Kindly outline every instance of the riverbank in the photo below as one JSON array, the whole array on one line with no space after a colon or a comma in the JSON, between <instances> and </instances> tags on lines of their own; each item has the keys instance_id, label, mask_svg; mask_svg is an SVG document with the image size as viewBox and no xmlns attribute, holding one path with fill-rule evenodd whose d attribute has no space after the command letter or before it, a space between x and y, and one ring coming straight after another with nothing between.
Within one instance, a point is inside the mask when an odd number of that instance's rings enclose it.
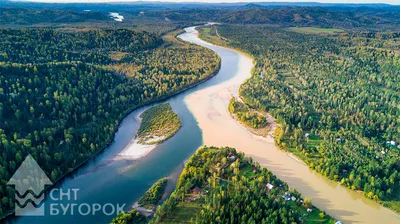
<instances>
[{"instance_id":1,"label":"riverbank","mask_svg":"<svg viewBox=\"0 0 400 224\"><path fill-rule=\"evenodd\" d=\"M355 222L364 223L396 223L400 221L400 217L396 214L372 201L361 196L355 192L340 186L337 182L331 181L299 162L277 147L273 141L266 141L255 136L250 133L234 120L232 118L227 108L228 103L232 96L239 96L238 91L242 83L251 77L253 66L253 59L237 51L239 58L237 62L237 67L229 65L229 49L208 43L198 38L198 32L193 28L187 30L189 34L196 37L189 36L185 38L187 41L194 42L200 45L211 48L220 54L224 54L222 65L221 72L233 72L232 76L228 81L197 92L186 97L185 101L189 108L196 118L203 133L204 144L216 146L231 146L251 157L262 165L266 167L281 179L286 182L292 187L296 189L306 197L312 198L314 204L322 210L326 211L332 216L341 221L349 223Z\"/></svg>"}]
</instances>

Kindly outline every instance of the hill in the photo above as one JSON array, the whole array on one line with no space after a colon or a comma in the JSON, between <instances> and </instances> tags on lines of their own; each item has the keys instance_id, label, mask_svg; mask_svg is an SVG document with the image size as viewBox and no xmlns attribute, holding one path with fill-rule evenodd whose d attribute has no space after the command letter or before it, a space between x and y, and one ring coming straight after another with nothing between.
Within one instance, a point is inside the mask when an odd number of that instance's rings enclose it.
<instances>
[{"instance_id":1,"label":"hill","mask_svg":"<svg viewBox=\"0 0 400 224\"><path fill-rule=\"evenodd\" d=\"M80 12L64 10L35 9L19 8L2 8L0 11L0 25L10 25L12 24L25 25L41 23L72 23L90 21L105 21L110 20L106 14L98 12Z\"/></svg>"}]
</instances>

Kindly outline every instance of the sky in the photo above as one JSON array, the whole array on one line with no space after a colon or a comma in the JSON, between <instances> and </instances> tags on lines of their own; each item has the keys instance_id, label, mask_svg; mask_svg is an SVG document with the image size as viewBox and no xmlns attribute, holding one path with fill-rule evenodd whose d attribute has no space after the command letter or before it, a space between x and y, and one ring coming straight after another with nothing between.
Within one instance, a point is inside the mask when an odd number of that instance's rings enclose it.
<instances>
[{"instance_id":1,"label":"sky","mask_svg":"<svg viewBox=\"0 0 400 224\"><path fill-rule=\"evenodd\" d=\"M299 0L246 0L141 0L144 2L149 1L172 2L206 2L210 3L227 2L311 2L332 3L384 3L396 5L400 5L400 0ZM58 3L67 2L81 2L79 3L88 2L132 2L135 0L25 0L23 1L42 2L60 2Z\"/></svg>"}]
</instances>

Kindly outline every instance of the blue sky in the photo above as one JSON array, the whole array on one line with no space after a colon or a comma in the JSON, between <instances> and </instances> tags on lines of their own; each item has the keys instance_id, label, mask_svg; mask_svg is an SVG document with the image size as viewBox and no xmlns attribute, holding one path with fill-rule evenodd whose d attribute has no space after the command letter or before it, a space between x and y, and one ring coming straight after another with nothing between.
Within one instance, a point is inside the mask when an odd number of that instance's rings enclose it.
<instances>
[{"instance_id":1,"label":"blue sky","mask_svg":"<svg viewBox=\"0 0 400 224\"><path fill-rule=\"evenodd\" d=\"M332 3L384 3L400 5L400 0L315 0L317 1L311 0L275 0L277 1L271 0L148 0L150 1L171 2L311 2ZM40 2L131 2L134 0L31 0L29 1ZM141 0L145 2L147 0Z\"/></svg>"}]
</instances>

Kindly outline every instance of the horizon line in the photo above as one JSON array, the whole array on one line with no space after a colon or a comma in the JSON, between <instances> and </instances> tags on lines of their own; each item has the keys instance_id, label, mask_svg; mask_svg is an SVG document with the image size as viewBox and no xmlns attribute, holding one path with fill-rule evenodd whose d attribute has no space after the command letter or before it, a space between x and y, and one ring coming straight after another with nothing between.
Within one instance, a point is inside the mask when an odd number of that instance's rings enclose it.
<instances>
[{"instance_id":1,"label":"horizon line","mask_svg":"<svg viewBox=\"0 0 400 224\"><path fill-rule=\"evenodd\" d=\"M370 2L367 0L363 0L355 2L348 2L345 0L332 2L320 1L309 1L305 0L295 1L291 0L269 1L259 1L255 0L246 1L248 0L240 1L221 0L216 1L210 0L204 0L194 1L190 0L186 1L178 0L148 0L150 1L142 0L59 0L61 1L53 0L6 0L4 1L19 3L38 3L61 4L86 4L107 3L111 3L115 4L122 3L164 3L187 4L248 4L255 3L253 4L262 3L285 4L290 4L297 5L295 4L313 3L325 5L379 5L400 6L400 1L396 4L385 2L378 1L376 2Z\"/></svg>"}]
</instances>

